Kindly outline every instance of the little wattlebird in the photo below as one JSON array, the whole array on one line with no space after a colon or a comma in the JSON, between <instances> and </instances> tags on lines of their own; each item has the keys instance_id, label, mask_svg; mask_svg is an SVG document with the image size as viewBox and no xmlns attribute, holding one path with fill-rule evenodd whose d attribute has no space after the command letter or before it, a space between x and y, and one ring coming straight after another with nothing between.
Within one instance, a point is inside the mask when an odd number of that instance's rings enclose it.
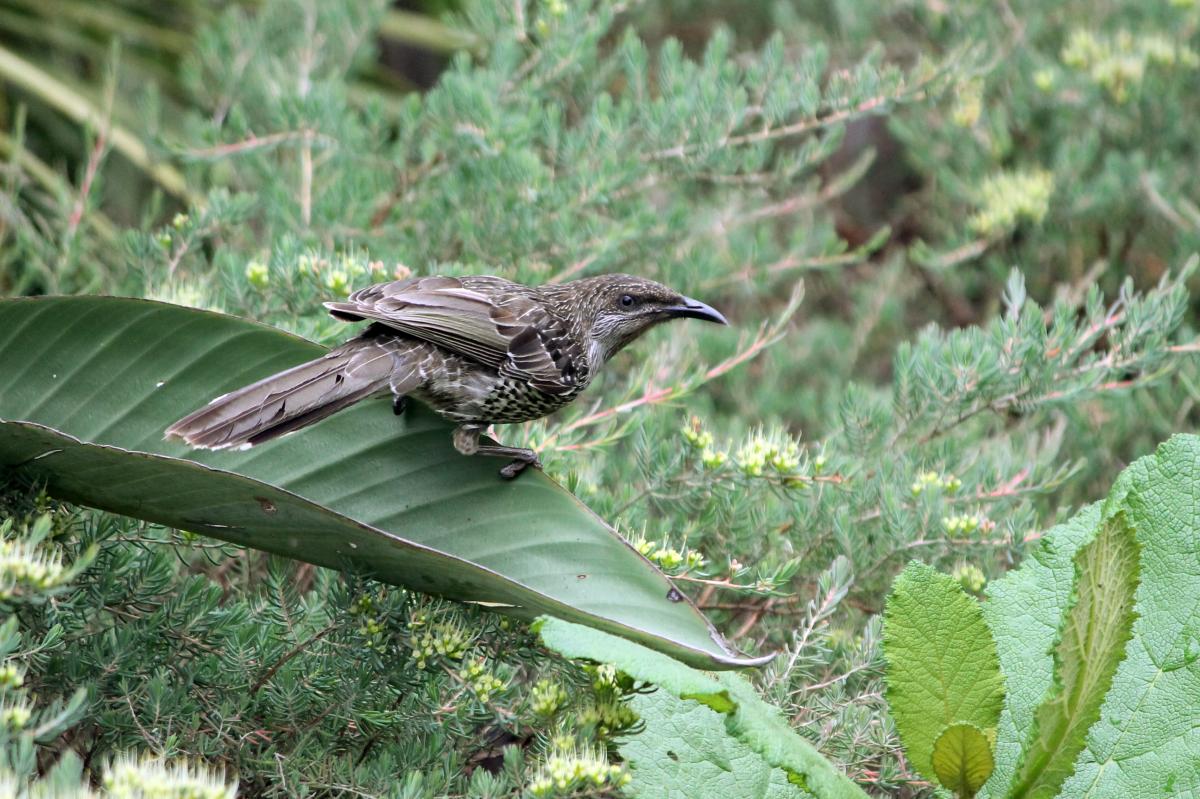
<instances>
[{"instance_id":1,"label":"little wattlebird","mask_svg":"<svg viewBox=\"0 0 1200 799\"><path fill-rule=\"evenodd\" d=\"M458 452L512 458L499 474L511 480L528 466L541 467L536 453L529 449L479 443L480 434L491 424L524 422L546 416L576 399L610 357L654 326L669 319L687 317L728 324L717 310L654 281L623 274L611 274L533 288L494 276L426 277L373 285L353 293L346 301L324 303L336 319L371 322L362 334L318 358L219 397L167 428L165 436L178 438L199 449L247 448L308 426L367 397L390 391L396 414L402 413L408 396L421 401L443 417L459 424L452 437Z\"/></svg>"}]
</instances>

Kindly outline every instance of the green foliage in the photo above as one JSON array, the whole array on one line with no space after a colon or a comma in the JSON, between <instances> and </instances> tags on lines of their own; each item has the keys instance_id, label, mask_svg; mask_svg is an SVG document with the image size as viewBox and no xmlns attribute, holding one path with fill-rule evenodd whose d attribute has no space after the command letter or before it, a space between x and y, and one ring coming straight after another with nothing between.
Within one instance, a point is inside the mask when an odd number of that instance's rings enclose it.
<instances>
[{"instance_id":1,"label":"green foliage","mask_svg":"<svg viewBox=\"0 0 1200 799\"><path fill-rule=\"evenodd\" d=\"M1121 510L1102 523L1094 539L1075 555L1075 595L1060 633L1061 640L1055 649L1055 682L1053 693L1039 707L1032 737L1033 745L1026 753L1012 793L1014 797L1056 795L1064 782L1074 771L1076 758L1085 745L1085 732L1095 724L1132 634L1134 596L1139 580L1139 545Z\"/></svg>"},{"instance_id":2,"label":"green foliage","mask_svg":"<svg viewBox=\"0 0 1200 799\"><path fill-rule=\"evenodd\" d=\"M965 593L956 580L914 561L897 577L884 614L884 647L888 659L887 698L907 755L918 771L952 789L956 787L942 778L944 773L955 775L955 783L982 785L990 771L977 781L962 776L975 771L977 735L994 735L1004 697L1004 683L991 634L986 625L979 604Z\"/></svg>"},{"instance_id":3,"label":"green foliage","mask_svg":"<svg viewBox=\"0 0 1200 799\"><path fill-rule=\"evenodd\" d=\"M57 524L51 513L40 513L22 531L15 528L11 516L0 527L0 570L9 589L0 596L0 606L8 615L0 630L0 792L9 797L66 797L118 799L158 796L233 799L235 788L203 767L124 759L103 766L102 793L94 794L81 784L82 762L71 752L39 776L39 748L48 746L81 722L87 713L88 691L80 686L68 697L59 697L40 680L42 669L55 652L70 652L72 633L61 624L41 625L36 640L18 622L33 615L54 616L53 604L63 593L66 583L84 570L97 555L97 546L79 547L68 556L72 563L65 565L63 548L46 543Z\"/></svg>"},{"instance_id":4,"label":"green foliage","mask_svg":"<svg viewBox=\"0 0 1200 799\"><path fill-rule=\"evenodd\" d=\"M661 566L740 649L779 656L751 680L794 729L870 792L903 798L930 790L904 759L883 699L880 610L894 575L915 557L949 574L983 602L1007 679L990 785L1012 783L1039 707L1055 696L1053 652L1071 596L1074 555L1098 527L1098 508L1057 529L1053 553L1040 532L1105 492L1122 469L1173 432L1200 424L1193 254L1200 246L1196 161L1195 4L1170 2L781 3L662 0L641 3L463 2L444 23L369 3L14 0L0 10L0 117L0 291L134 294L233 312L331 343L349 331L323 314L319 302L367 283L417 273L491 272L534 282L618 269L660 278L722 309L735 325L683 335L659 330L609 367L576 408L498 436L542 449L546 469ZM21 612L21 634L35 643L57 622L73 632L80 664L60 653L26 659L26 678L46 700L87 688L87 707L60 737L37 746L43 764L78 753L95 776L118 751L198 758L237 776L246 795L519 796L548 774L609 774L642 728L625 688L546 653L521 627L472 608L448 605L102 513L55 506L50 533L37 547L71 565L95 541L98 558L47 602ZM1164 745L1137 726L1122 736L1103 708L1064 791L1083 775L1147 790L1186 790L1186 769L1146 786L1130 775L1128 741L1175 758L1192 743L1181 730ZM13 482L2 496L17 531L36 520L38 486ZM1163 663L1186 675L1188 624ZM1166 628L1140 614L1134 624L1163 650ZM447 57L396 50L398 40L428 42ZM1133 661L1131 648L1107 692L1114 697ZM1004 598L1021 595L1028 622ZM1159 584L1142 570L1139 593ZM1148 697L1181 703L1182 691Z\"/></svg>"},{"instance_id":5,"label":"green foliage","mask_svg":"<svg viewBox=\"0 0 1200 799\"><path fill-rule=\"evenodd\" d=\"M744 796L765 799L792 799L810 795L789 780L784 769L768 765L759 754L727 731L722 715L702 703L680 699L664 689L634 695L630 703L645 724L646 732L622 741L619 747L620 755L627 760L632 778L628 791L635 797L670 799L725 799Z\"/></svg>"},{"instance_id":6,"label":"green foliage","mask_svg":"<svg viewBox=\"0 0 1200 799\"><path fill-rule=\"evenodd\" d=\"M1010 723L1019 746L1008 748L991 785L1015 785L1015 775L1038 751L1032 735L1045 727L1043 719L1066 710L1084 717L1096 714L1096 693L1108 684L1094 724L1068 726L1080 751L1072 771L1062 784L1063 795L1123 796L1168 790L1190 790L1186 764L1191 763L1196 711L1189 698L1197 672L1195 650L1197 615L1187 598L1195 596L1196 575L1186 564L1198 518L1193 499L1196 457L1200 452L1200 441L1194 436L1177 436L1131 466L1121 475L1105 504L1090 508L1078 522L1050 532L1037 557L1002 581L1003 586L986 609L990 625L1008 634L997 634L1002 668L1027 670L1042 694L1009 695L999 737ZM1019 604L1030 608L1031 602L1055 608L1060 618L1052 630L1060 647L1038 647L1036 635L1030 651L1010 637L1015 621L1009 619ZM1063 636L1079 632L1073 609L1090 606L1098 617L1091 620L1095 633L1082 641L1097 658L1079 673L1068 660L1079 647ZM1048 580L1073 587L1068 594L1050 593L1033 585ZM1061 703L1061 689L1070 683L1077 687L1078 700ZM1075 582L1078 569L1092 567L1091 581L1103 590L1088 589L1089 578ZM1154 759L1137 759L1132 752L1154 750ZM1130 587L1135 585L1132 611L1128 605ZM1053 759L1043 769L1053 776Z\"/></svg>"},{"instance_id":7,"label":"green foliage","mask_svg":"<svg viewBox=\"0 0 1200 799\"><path fill-rule=\"evenodd\" d=\"M244 792L271 793L274 781L332 793L351 783L382 796L392 792L398 771L420 796L463 795L511 795L533 784L568 752L603 761L605 748L595 720L620 718L620 696L601 678L542 656L532 640L503 619L313 567L297 572L293 564L135 522L69 510L12 485L4 496L15 519L48 510L64 562L73 563L95 543L96 562L51 602L22 600L20 647L10 642L8 659L24 680L10 700L28 696L24 739L9 741L0 750L21 779L35 771L38 756L71 764L73 736L86 734L96 755L90 768L97 777L107 773L108 752L145 748L169 762L192 758L222 763ZM515 749L501 754L508 730L533 737L528 761ZM494 776L468 763L502 754L506 769ZM419 659L419 642L428 636L455 641ZM552 706L536 700L533 684L558 686ZM481 742L473 733L488 721L502 725ZM55 699L62 685L79 690L68 705Z\"/></svg>"},{"instance_id":8,"label":"green foliage","mask_svg":"<svg viewBox=\"0 0 1200 799\"><path fill-rule=\"evenodd\" d=\"M752 753L757 754L765 765L785 771L789 783L816 797L860 797L864 795L852 782L838 772L805 740L789 728L774 708L762 701L754 689L739 676L728 672L711 676L632 642L550 617L541 617L533 628L550 649L571 658L584 658L611 664L635 680L651 684L681 699L694 701L724 716L725 734L740 741ZM694 784L705 770L704 765L722 764L725 750L723 742L695 751L700 756L681 774L684 784ZM712 734L710 717L702 715L696 721L700 729L685 734L705 737ZM656 738L669 737L672 732L651 727L648 719L646 734ZM634 791L647 791L650 785L638 786ZM752 770L760 770L763 765L753 764Z\"/></svg>"},{"instance_id":9,"label":"green foliage","mask_svg":"<svg viewBox=\"0 0 1200 799\"><path fill-rule=\"evenodd\" d=\"M1195 678L1194 608L1176 606L1197 579L1185 564L1192 534L1200 520L1193 500L1200 436L1177 436L1124 471L1106 502L1049 531L1031 561L991 585L989 602L981 607L961 593L951 578L914 565L899 578L888 606L885 635L889 664L889 699L910 758L924 771L926 759L942 785L964 796L1014 797L1149 795L1169 783L1169 790L1190 790L1184 774L1192 760L1190 738L1200 715L1186 697ZM969 665L962 666L964 647L996 650L1009 690L998 726L972 724L970 718L944 730L932 746L913 699L923 691L936 706L943 691L950 703L979 707L977 682ZM958 624L931 624L926 635L910 635L918 620L965 617L964 602L982 629L964 636ZM1155 758L1132 757L1152 746Z\"/></svg>"},{"instance_id":10,"label":"green foliage","mask_svg":"<svg viewBox=\"0 0 1200 799\"><path fill-rule=\"evenodd\" d=\"M904 45L920 50L969 40L991 43L992 64L963 81L958 91L932 104L894 118L892 127L927 187L921 194L922 218L917 222L925 263L942 278L974 288L999 275L1013 262L1039 266L1031 274L1040 291L1063 279L1081 285L1095 279L1111 289L1128 273L1150 281L1168 264L1193 252L1200 241L1195 192L1177 168L1195 156L1195 142L1187 122L1196 112L1196 96L1186 88L1194 80L1198 63L1189 32L1197 21L1197 7L1191 3L1066 2L1052 12L1037 2L1021 0L1000 11L986 3L966 2L942 12L921 9L916 27L904 26ZM983 230L956 226L960 204L988 207L987 185L997 176L1041 173L1056 187L1040 225L1034 215L1005 228ZM881 9L858 20L858 35L890 39L899 35L893 13Z\"/></svg>"}]
</instances>

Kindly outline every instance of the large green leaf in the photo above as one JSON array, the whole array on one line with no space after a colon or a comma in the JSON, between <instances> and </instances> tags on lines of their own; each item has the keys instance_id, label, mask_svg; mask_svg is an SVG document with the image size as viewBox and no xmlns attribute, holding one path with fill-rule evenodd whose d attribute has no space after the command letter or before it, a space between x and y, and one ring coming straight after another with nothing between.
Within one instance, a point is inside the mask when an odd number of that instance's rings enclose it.
<instances>
[{"instance_id":1,"label":"large green leaf","mask_svg":"<svg viewBox=\"0 0 1200 799\"><path fill-rule=\"evenodd\" d=\"M686 702L693 701L721 715L725 733L741 745L717 746L711 734L716 730L712 714L701 713L691 718L700 726L677 729L684 739L677 742L687 756L679 772L668 776L689 790L686 796L706 797L718 794L700 792L699 781L705 779L705 763L727 770L733 766L725 758L730 754L754 753L762 760L748 770L743 788L763 775L762 769L782 769L790 785L819 799L866 799L866 793L840 771L781 717L778 710L762 699L754 688L738 674L706 674L637 644L553 618L543 618L534 625L546 646L565 656L611 664L638 681L650 683ZM663 773L639 775L635 767L631 792L638 797L662 797L661 784ZM643 735L675 741L676 731L655 728L662 715L647 717L647 728ZM763 795L772 799L781 795L773 788ZM750 794L737 793L725 795L739 797Z\"/></svg>"},{"instance_id":2,"label":"large green leaf","mask_svg":"<svg viewBox=\"0 0 1200 799\"><path fill-rule=\"evenodd\" d=\"M1200 570L1197 566L1200 523L1200 436L1177 435L1123 471L1106 501L1083 509L1071 520L1048 531L1019 568L990 584L984 608L1010 689L997 733L996 770L979 796L1008 798L1034 758L1045 762L1041 773L1054 777L1032 787L1047 789L1036 794L1066 798L1194 797L1200 795L1200 655ZM1066 690L1076 695L1060 709L1055 707ZM1070 644L1086 623L1089 638ZM1130 587L1134 587L1132 614L1128 607Z\"/></svg>"},{"instance_id":3,"label":"large green leaf","mask_svg":"<svg viewBox=\"0 0 1200 799\"><path fill-rule=\"evenodd\" d=\"M1138 584L1139 546L1122 510L1102 523L1096 537L1076 554L1076 590L1055 653L1055 682L1051 693L1038 709L1030 744L1011 795L1015 799L1026 797L1053 797L1075 770L1076 758L1085 746L1085 734L1100 717L1100 711L1133 630L1135 591Z\"/></svg>"},{"instance_id":4,"label":"large green leaf","mask_svg":"<svg viewBox=\"0 0 1200 799\"><path fill-rule=\"evenodd\" d=\"M574 497L537 471L509 483L499 479L495 459L462 457L451 446L449 425L415 404L402 418L394 417L388 401L364 402L298 434L243 452L198 452L161 438L165 426L212 397L321 354L322 347L271 328L219 314L141 300L94 296L0 300L0 465L18 466L47 481L50 491L63 498L330 567L357 569L387 581L455 599L507 604L509 612L524 618L548 613L625 636L704 668L728 668L756 663L735 653L671 582Z\"/></svg>"},{"instance_id":5,"label":"large green leaf","mask_svg":"<svg viewBox=\"0 0 1200 799\"><path fill-rule=\"evenodd\" d=\"M906 752L914 767L929 779L940 778L934 763L935 744L948 726L962 721L986 731L996 728L1004 697L1004 681L993 636L985 623L979 603L967 595L956 580L914 560L896 579L884 611L884 650L887 661L887 699Z\"/></svg>"},{"instance_id":6,"label":"large green leaf","mask_svg":"<svg viewBox=\"0 0 1200 799\"><path fill-rule=\"evenodd\" d=\"M700 703L679 698L665 689L636 693L629 702L645 728L640 734L626 736L620 740L619 751L630 770L632 780L625 790L633 799L811 799L812 795L791 781L784 769L768 764L761 755L727 729L724 715Z\"/></svg>"},{"instance_id":7,"label":"large green leaf","mask_svg":"<svg viewBox=\"0 0 1200 799\"><path fill-rule=\"evenodd\" d=\"M1075 570L1074 557L1099 525L1100 502L1083 509L1068 521L1049 530L1018 569L988 585L988 601L982 604L985 619L994 636L1002 670L1006 678L1005 704L998 724L995 751L995 770L980 795L996 798L1005 797L1021 762L1039 705L1053 689L1053 655L1063 614L1072 601Z\"/></svg>"}]
</instances>

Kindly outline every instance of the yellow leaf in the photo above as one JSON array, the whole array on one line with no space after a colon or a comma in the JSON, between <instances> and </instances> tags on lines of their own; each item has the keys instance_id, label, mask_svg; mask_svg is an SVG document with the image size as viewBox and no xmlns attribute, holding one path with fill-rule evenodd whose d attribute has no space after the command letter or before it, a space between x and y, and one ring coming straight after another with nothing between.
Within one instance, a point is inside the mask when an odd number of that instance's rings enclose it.
<instances>
[{"instance_id":1,"label":"yellow leaf","mask_svg":"<svg viewBox=\"0 0 1200 799\"><path fill-rule=\"evenodd\" d=\"M933 768L940 783L946 788L967 799L974 797L979 789L990 776L994 767L993 755L987 734L977 726L963 721L946 727L934 743L932 758Z\"/></svg>"}]
</instances>

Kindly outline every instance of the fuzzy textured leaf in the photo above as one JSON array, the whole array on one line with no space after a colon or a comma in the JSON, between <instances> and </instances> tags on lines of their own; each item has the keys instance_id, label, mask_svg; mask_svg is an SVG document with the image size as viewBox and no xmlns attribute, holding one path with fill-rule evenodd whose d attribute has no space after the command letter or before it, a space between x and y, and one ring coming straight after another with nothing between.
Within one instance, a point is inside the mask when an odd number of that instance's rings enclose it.
<instances>
[{"instance_id":1,"label":"fuzzy textured leaf","mask_svg":"<svg viewBox=\"0 0 1200 799\"><path fill-rule=\"evenodd\" d=\"M996 727L1003 701L1004 681L991 633L984 622L979 603L965 594L956 580L925 565L913 561L897 578L885 609L884 649L888 664L887 698L908 757L916 768L929 779L936 779L933 757L935 741L947 726L962 721L984 730Z\"/></svg>"},{"instance_id":2,"label":"fuzzy textured leaf","mask_svg":"<svg viewBox=\"0 0 1200 799\"><path fill-rule=\"evenodd\" d=\"M1035 720L1054 683L1054 651L1072 609L1078 556L1100 533L1126 527L1137 541L1139 581L1134 596L1132 633L1095 720L1086 731L1083 748L1074 759L1074 770L1057 791L1057 797L1091 797L1190 796L1200 792L1200 774L1194 754L1200 750L1200 706L1194 701L1200 690L1200 570L1197 566L1200 523L1200 437L1179 434L1160 446L1154 455L1139 459L1122 473L1105 502L1088 507L1070 521L1049 531L1021 567L989 586L989 601L984 604L985 615L994 632L1001 662L1010 687L998 730L995 772L979 795L1006 798L1028 751L1032 751Z\"/></svg>"},{"instance_id":3,"label":"fuzzy textured leaf","mask_svg":"<svg viewBox=\"0 0 1200 799\"><path fill-rule=\"evenodd\" d=\"M790 782L783 769L768 765L760 755L738 739L728 734L721 714L702 704L680 699L663 688L647 694L636 694L630 703L645 725L645 732L625 739L619 746L622 757L628 762L633 780L626 790L637 799L798 799L812 795Z\"/></svg>"},{"instance_id":4,"label":"fuzzy textured leaf","mask_svg":"<svg viewBox=\"0 0 1200 799\"><path fill-rule=\"evenodd\" d=\"M539 472L509 483L498 479L494 460L462 457L451 446L449 425L419 406L397 419L386 401L361 403L307 430L246 452L197 452L161 439L166 425L212 397L321 354L320 346L271 328L219 314L141 300L98 297L57 297L0 301L0 358L6 374L0 394L0 465L22 468L63 498L326 566L356 569L393 583L459 600L504 603L515 616L555 614L633 638L692 663L715 669L746 665L668 579L576 499Z\"/></svg>"},{"instance_id":5,"label":"fuzzy textured leaf","mask_svg":"<svg viewBox=\"0 0 1200 799\"><path fill-rule=\"evenodd\" d=\"M934 742L932 758L933 768L939 782L960 797L974 797L990 775L994 767L991 742L986 734L976 726L968 723L961 722L947 726Z\"/></svg>"},{"instance_id":6,"label":"fuzzy textured leaf","mask_svg":"<svg viewBox=\"0 0 1200 799\"><path fill-rule=\"evenodd\" d=\"M767 765L783 769L791 784L798 786L820 799L863 798L865 793L848 778L842 774L809 743L801 737L778 715L778 711L761 699L751 685L739 676L729 673L709 675L630 641L554 618L538 619L536 628L546 646L566 656L611 664L638 680L651 683L686 700L694 700L723 714L725 732L759 755Z\"/></svg>"},{"instance_id":7,"label":"fuzzy textured leaf","mask_svg":"<svg viewBox=\"0 0 1200 799\"><path fill-rule=\"evenodd\" d=\"M1138 582L1138 545L1122 511L1103 522L1095 538L1075 556L1075 597L1055 652L1055 679L1053 693L1038 709L1030 747L1010 796L1046 798L1053 797L1075 769L1075 760L1085 744L1084 736L1098 718L1118 666L1124 658L1134 619L1134 595Z\"/></svg>"},{"instance_id":8,"label":"fuzzy textured leaf","mask_svg":"<svg viewBox=\"0 0 1200 799\"><path fill-rule=\"evenodd\" d=\"M1051 689L1053 669L1052 653L1063 611L1070 601L1074 569L1073 556L1099 526L1100 502L1082 510L1072 519L1049 530L1019 568L988 585L988 601L982 603L983 613L994 638L1006 682L1005 702L998 726L994 753L996 768L981 795L1003 796L1013 780L1023 749L1025 738L1032 726L1037 707Z\"/></svg>"}]
</instances>

